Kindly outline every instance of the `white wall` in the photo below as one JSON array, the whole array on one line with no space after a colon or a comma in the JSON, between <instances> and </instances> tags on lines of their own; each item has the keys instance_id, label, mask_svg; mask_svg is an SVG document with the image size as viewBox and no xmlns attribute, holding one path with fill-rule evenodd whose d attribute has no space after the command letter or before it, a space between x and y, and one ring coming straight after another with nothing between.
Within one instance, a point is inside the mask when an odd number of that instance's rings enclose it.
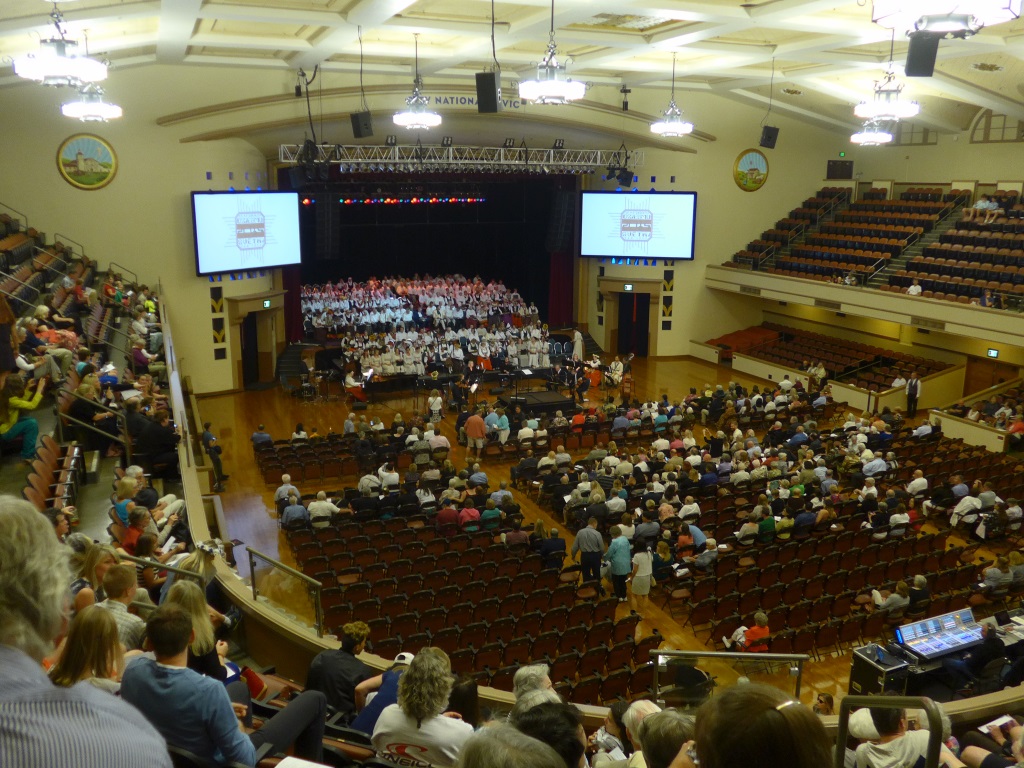
<instances>
[{"instance_id":1,"label":"white wall","mask_svg":"<svg viewBox=\"0 0 1024 768\"><path fill-rule=\"evenodd\" d=\"M84 244L87 254L104 268L113 260L137 273L141 282L161 286L175 327L178 353L184 373L191 375L196 392L222 391L231 388L231 355L215 361L209 286L222 286L225 297L271 289L272 276L232 281L226 276L218 284L195 276L189 191L267 186L265 157L247 142L236 138L210 142L179 143L180 128L159 127L156 120L180 98L200 101L215 87L191 70L155 66L117 71L108 89L126 107L125 119L105 124L83 124L61 117L56 106L68 93L31 84L0 90L0 118L7 157L0 178L0 201L27 214L32 225L51 236L58 231ZM72 188L58 174L54 158L61 143L75 133L96 133L113 146L118 158L118 174L107 187L92 192Z\"/></svg>"}]
</instances>

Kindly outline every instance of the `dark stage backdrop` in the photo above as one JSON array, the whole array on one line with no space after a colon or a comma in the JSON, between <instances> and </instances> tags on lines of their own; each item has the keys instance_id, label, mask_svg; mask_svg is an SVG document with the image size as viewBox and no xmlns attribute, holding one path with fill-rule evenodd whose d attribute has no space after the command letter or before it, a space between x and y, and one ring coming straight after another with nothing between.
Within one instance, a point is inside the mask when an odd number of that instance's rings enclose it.
<instances>
[{"instance_id":1,"label":"dark stage backdrop","mask_svg":"<svg viewBox=\"0 0 1024 768\"><path fill-rule=\"evenodd\" d=\"M338 200L346 196L356 196L352 187L331 183L299 188L303 195L316 203L299 207L302 247L301 283L320 283L350 277L360 281L372 276L460 273L468 277L479 275L483 280L498 279L519 291L526 301L536 303L544 320L560 324L571 320L572 295L571 266L572 221L575 214L576 184L575 177L502 177L485 181L451 182L452 191L472 189L486 197L485 203L429 205L343 205ZM428 183L432 188L446 179L435 174L421 179L390 176L376 180L360 180L359 188L372 191L378 184L385 193L393 193L395 184ZM291 188L289 175L285 171L278 176L281 189ZM292 330L288 337L301 337L301 329Z\"/></svg>"}]
</instances>

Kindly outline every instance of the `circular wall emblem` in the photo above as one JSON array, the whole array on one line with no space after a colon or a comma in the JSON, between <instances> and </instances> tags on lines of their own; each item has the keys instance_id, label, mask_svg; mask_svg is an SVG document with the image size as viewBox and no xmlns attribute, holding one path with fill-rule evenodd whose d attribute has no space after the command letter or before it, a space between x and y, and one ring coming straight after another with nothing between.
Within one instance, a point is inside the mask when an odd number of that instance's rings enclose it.
<instances>
[{"instance_id":1,"label":"circular wall emblem","mask_svg":"<svg viewBox=\"0 0 1024 768\"><path fill-rule=\"evenodd\" d=\"M756 191L762 187L768 179L769 169L767 158L763 153L755 149L749 149L740 153L734 165L733 176L735 182L739 188L745 191Z\"/></svg>"},{"instance_id":2,"label":"circular wall emblem","mask_svg":"<svg viewBox=\"0 0 1024 768\"><path fill-rule=\"evenodd\" d=\"M57 166L62 177L74 187L85 190L95 190L104 187L112 181L117 171L117 157L112 147L102 138L89 134L76 134L65 140L61 145L57 154Z\"/></svg>"}]
</instances>

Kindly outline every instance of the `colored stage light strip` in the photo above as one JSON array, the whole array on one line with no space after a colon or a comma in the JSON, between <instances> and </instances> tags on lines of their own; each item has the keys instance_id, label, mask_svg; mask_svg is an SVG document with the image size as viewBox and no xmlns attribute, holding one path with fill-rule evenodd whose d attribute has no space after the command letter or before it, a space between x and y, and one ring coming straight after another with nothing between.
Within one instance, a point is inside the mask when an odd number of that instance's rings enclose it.
<instances>
[{"instance_id":1,"label":"colored stage light strip","mask_svg":"<svg viewBox=\"0 0 1024 768\"><path fill-rule=\"evenodd\" d=\"M340 198L338 202L344 205L431 205L454 204L477 204L487 202L485 197L422 197L414 196L412 197L350 197Z\"/></svg>"}]
</instances>

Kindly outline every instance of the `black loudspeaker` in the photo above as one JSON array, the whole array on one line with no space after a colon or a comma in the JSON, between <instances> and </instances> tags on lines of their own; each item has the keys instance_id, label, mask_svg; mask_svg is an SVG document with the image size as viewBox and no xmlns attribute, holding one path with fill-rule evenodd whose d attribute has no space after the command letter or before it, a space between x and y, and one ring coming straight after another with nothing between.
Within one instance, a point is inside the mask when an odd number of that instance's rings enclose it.
<instances>
[{"instance_id":1,"label":"black loudspeaker","mask_svg":"<svg viewBox=\"0 0 1024 768\"><path fill-rule=\"evenodd\" d=\"M780 129L778 127L768 126L763 126L760 142L760 146L764 148L775 149Z\"/></svg>"},{"instance_id":2,"label":"black loudspeaker","mask_svg":"<svg viewBox=\"0 0 1024 768\"><path fill-rule=\"evenodd\" d=\"M500 74L496 72L476 72L475 76L476 80L476 96L478 113L496 113L502 111L502 107L500 87Z\"/></svg>"},{"instance_id":3,"label":"black loudspeaker","mask_svg":"<svg viewBox=\"0 0 1024 768\"><path fill-rule=\"evenodd\" d=\"M829 160L827 163L827 173L826 178L836 180L853 180L853 161L849 160Z\"/></svg>"},{"instance_id":4,"label":"black loudspeaker","mask_svg":"<svg viewBox=\"0 0 1024 768\"><path fill-rule=\"evenodd\" d=\"M371 112L367 112L352 113L350 116L353 134L356 139L373 137L372 117Z\"/></svg>"},{"instance_id":5,"label":"black loudspeaker","mask_svg":"<svg viewBox=\"0 0 1024 768\"><path fill-rule=\"evenodd\" d=\"M360 411L367 410L367 403L356 400L352 402L351 407L353 411Z\"/></svg>"},{"instance_id":6,"label":"black loudspeaker","mask_svg":"<svg viewBox=\"0 0 1024 768\"><path fill-rule=\"evenodd\" d=\"M933 76L939 44L941 37L933 33L915 32L910 35L909 45L905 67L905 73L907 77L929 77Z\"/></svg>"}]
</instances>

